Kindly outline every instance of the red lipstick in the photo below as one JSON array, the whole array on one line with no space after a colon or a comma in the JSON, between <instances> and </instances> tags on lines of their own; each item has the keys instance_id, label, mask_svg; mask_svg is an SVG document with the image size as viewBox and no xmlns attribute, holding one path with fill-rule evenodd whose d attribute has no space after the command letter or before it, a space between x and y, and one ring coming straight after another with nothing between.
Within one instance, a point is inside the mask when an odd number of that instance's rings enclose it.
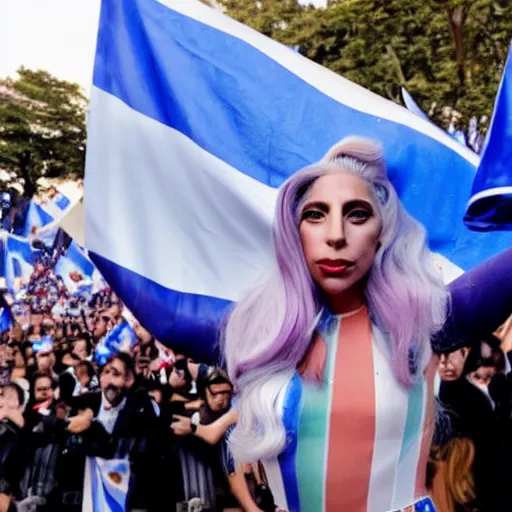
<instances>
[{"instance_id":1,"label":"red lipstick","mask_svg":"<svg viewBox=\"0 0 512 512\"><path fill-rule=\"evenodd\" d=\"M354 265L355 263L347 260L339 259L323 259L317 262L319 267L325 274L332 275L340 275L344 273L347 269Z\"/></svg>"}]
</instances>

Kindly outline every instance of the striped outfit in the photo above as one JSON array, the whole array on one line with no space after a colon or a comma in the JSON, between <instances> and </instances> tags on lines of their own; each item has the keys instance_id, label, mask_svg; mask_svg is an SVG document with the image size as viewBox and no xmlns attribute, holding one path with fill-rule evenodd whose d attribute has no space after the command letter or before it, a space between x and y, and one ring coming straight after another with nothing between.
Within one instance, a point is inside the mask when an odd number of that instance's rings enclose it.
<instances>
[{"instance_id":1,"label":"striped outfit","mask_svg":"<svg viewBox=\"0 0 512 512\"><path fill-rule=\"evenodd\" d=\"M345 315L332 317L320 331L320 339L323 343L326 361L322 386L306 383L297 373L282 392L280 405L287 434L287 449L277 460L264 461L271 488L278 504L291 512L386 512L402 509L427 496L426 485L426 468L434 425L434 408L433 385L436 365L433 357L420 383L409 389L401 386L394 377L389 362L389 350L383 335L370 321L367 307ZM427 505L410 510L434 510L433 505Z\"/></svg>"}]
</instances>

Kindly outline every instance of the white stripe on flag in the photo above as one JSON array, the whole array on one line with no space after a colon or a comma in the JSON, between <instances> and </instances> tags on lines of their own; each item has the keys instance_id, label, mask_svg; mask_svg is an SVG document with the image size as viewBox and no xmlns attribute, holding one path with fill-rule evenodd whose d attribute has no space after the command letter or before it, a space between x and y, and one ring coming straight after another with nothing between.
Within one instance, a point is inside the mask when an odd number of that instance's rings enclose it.
<instances>
[{"instance_id":1,"label":"white stripe on flag","mask_svg":"<svg viewBox=\"0 0 512 512\"><path fill-rule=\"evenodd\" d=\"M156 0L162 4L180 13L233 36L246 42L271 58L320 91L341 103L362 112L368 113L375 116L377 123L379 118L388 119L399 124L408 126L439 141L459 154L474 165L478 165L479 157L429 121L421 118L408 110L365 89L353 83L293 51L286 46L269 38L263 37L256 31L207 6L198 0Z\"/></svg>"},{"instance_id":2,"label":"white stripe on flag","mask_svg":"<svg viewBox=\"0 0 512 512\"><path fill-rule=\"evenodd\" d=\"M86 235L88 249L118 264L173 290L211 296L236 301L267 266L271 249L271 226L277 191L245 175L202 149L181 133L135 111L114 96L93 87L90 112L86 188L95 192L88 196ZM137 240L141 250L133 251L133 240Z\"/></svg>"}]
</instances>

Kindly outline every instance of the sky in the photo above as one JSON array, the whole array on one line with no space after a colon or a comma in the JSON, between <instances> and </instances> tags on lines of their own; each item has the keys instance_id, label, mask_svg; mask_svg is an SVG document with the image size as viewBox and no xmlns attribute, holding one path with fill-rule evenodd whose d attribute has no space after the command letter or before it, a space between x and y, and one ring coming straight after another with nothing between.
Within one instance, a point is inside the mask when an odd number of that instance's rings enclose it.
<instances>
[{"instance_id":1,"label":"sky","mask_svg":"<svg viewBox=\"0 0 512 512\"><path fill-rule=\"evenodd\" d=\"M31 69L45 69L59 78L79 83L84 89L85 93L89 93L91 86L97 26L99 16L100 0L0 0L0 78L14 76L17 69L22 65ZM320 6L324 6L327 0L298 0L304 4L310 3Z\"/></svg>"},{"instance_id":2,"label":"sky","mask_svg":"<svg viewBox=\"0 0 512 512\"><path fill-rule=\"evenodd\" d=\"M0 0L0 73L0 77L14 76L16 71L21 65L33 69L45 69L59 78L79 83L89 93L92 76L96 36L99 14L100 0Z\"/></svg>"}]
</instances>

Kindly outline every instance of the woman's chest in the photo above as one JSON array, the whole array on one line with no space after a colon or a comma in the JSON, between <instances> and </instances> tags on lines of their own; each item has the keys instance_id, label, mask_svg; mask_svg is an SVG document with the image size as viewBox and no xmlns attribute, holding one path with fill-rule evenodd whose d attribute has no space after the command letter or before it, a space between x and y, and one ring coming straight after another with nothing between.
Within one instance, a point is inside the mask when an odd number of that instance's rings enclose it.
<instances>
[{"instance_id":1,"label":"woman's chest","mask_svg":"<svg viewBox=\"0 0 512 512\"><path fill-rule=\"evenodd\" d=\"M379 335L367 320L354 318L352 322L345 322L324 335L327 348L324 378L321 385L311 385L302 381L303 397L297 436L298 442L297 462L301 502L305 501L307 506L302 510L323 510L342 506L347 510L391 510L410 503L424 492L424 475L433 427L433 371L429 371L416 385L408 389L399 384L393 374L389 356L383 348L382 339L376 339ZM342 499L339 491L344 488Z\"/></svg>"}]
</instances>

